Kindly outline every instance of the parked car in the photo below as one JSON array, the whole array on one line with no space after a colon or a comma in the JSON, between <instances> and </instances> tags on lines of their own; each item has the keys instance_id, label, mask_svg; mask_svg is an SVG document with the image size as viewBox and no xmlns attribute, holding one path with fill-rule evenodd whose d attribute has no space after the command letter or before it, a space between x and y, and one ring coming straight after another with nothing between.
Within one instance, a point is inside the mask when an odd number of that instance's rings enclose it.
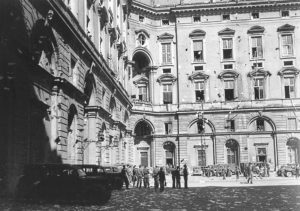
<instances>
[{"instance_id":1,"label":"parked car","mask_svg":"<svg viewBox=\"0 0 300 211\"><path fill-rule=\"evenodd\" d=\"M294 175L296 175L296 164L289 164L281 166L281 168L277 171L277 175L280 176L290 177Z\"/></svg>"},{"instance_id":2,"label":"parked car","mask_svg":"<svg viewBox=\"0 0 300 211\"><path fill-rule=\"evenodd\" d=\"M193 167L193 171L192 175L194 176L197 175L201 175L199 176L203 175L203 171L201 166L195 166L197 167Z\"/></svg>"},{"instance_id":3,"label":"parked car","mask_svg":"<svg viewBox=\"0 0 300 211\"><path fill-rule=\"evenodd\" d=\"M57 201L66 200L75 200L79 202L96 202L105 203L111 198L111 190L107 179L98 177L87 177L85 172L81 169L68 164L29 164L24 167L23 174L20 178L16 190L16 194L17 198L30 199L48 199Z\"/></svg>"},{"instance_id":4,"label":"parked car","mask_svg":"<svg viewBox=\"0 0 300 211\"><path fill-rule=\"evenodd\" d=\"M123 185L123 182L120 170L117 167L113 166L103 166L84 164L86 165L76 165L76 166L84 171L88 177L96 177L105 178L108 180L109 184L112 189L121 189Z\"/></svg>"}]
</instances>

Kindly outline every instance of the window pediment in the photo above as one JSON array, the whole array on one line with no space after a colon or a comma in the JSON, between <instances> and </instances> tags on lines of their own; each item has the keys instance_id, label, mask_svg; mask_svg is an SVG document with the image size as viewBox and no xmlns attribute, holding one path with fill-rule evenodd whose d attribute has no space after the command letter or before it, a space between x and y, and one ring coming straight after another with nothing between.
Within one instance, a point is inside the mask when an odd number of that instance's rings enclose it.
<instances>
[{"instance_id":1,"label":"window pediment","mask_svg":"<svg viewBox=\"0 0 300 211\"><path fill-rule=\"evenodd\" d=\"M289 32L294 31L295 28L296 27L288 24L286 24L282 26L277 29L277 32Z\"/></svg>"},{"instance_id":2,"label":"window pediment","mask_svg":"<svg viewBox=\"0 0 300 211\"><path fill-rule=\"evenodd\" d=\"M162 34L158 36L158 40L168 40L168 39L172 40L174 37L174 35L167 33L163 33L165 34Z\"/></svg>"},{"instance_id":3,"label":"window pediment","mask_svg":"<svg viewBox=\"0 0 300 211\"><path fill-rule=\"evenodd\" d=\"M298 75L300 71L300 70L294 67L285 67L281 69L278 73L278 75L282 76L287 75Z\"/></svg>"},{"instance_id":4,"label":"window pediment","mask_svg":"<svg viewBox=\"0 0 300 211\"><path fill-rule=\"evenodd\" d=\"M141 33L148 37L149 39L150 37L150 35L146 30L142 29L138 29L140 30L135 30L135 34L140 34Z\"/></svg>"},{"instance_id":5,"label":"window pediment","mask_svg":"<svg viewBox=\"0 0 300 211\"><path fill-rule=\"evenodd\" d=\"M264 77L271 76L271 73L270 72L265 70L262 68L261 69L257 69L252 71L248 73L248 77L253 77L260 76Z\"/></svg>"},{"instance_id":6,"label":"window pediment","mask_svg":"<svg viewBox=\"0 0 300 211\"><path fill-rule=\"evenodd\" d=\"M251 27L247 32L248 34L263 33L265 30L265 28L261 26L256 25L256 26Z\"/></svg>"},{"instance_id":7,"label":"window pediment","mask_svg":"<svg viewBox=\"0 0 300 211\"><path fill-rule=\"evenodd\" d=\"M225 28L225 29L218 32L218 35L234 35L235 34L235 30L233 30L229 28Z\"/></svg>"},{"instance_id":8,"label":"window pediment","mask_svg":"<svg viewBox=\"0 0 300 211\"><path fill-rule=\"evenodd\" d=\"M188 79L192 81L199 80L207 80L209 77L210 76L206 74L203 72L199 71L194 73L187 78L190 78Z\"/></svg>"},{"instance_id":9,"label":"window pediment","mask_svg":"<svg viewBox=\"0 0 300 211\"><path fill-rule=\"evenodd\" d=\"M172 82L172 83L176 81L177 79L174 75L170 74L164 74L160 76L157 80L159 83L166 82Z\"/></svg>"},{"instance_id":10,"label":"window pediment","mask_svg":"<svg viewBox=\"0 0 300 211\"><path fill-rule=\"evenodd\" d=\"M226 71L222 71L218 76L219 79L230 78L237 78L239 75L236 71L232 70L224 70Z\"/></svg>"},{"instance_id":11,"label":"window pediment","mask_svg":"<svg viewBox=\"0 0 300 211\"><path fill-rule=\"evenodd\" d=\"M145 76L137 75L139 76L136 76L134 80L133 81L133 82L135 85L140 84L148 84L149 83L149 79Z\"/></svg>"},{"instance_id":12,"label":"window pediment","mask_svg":"<svg viewBox=\"0 0 300 211\"><path fill-rule=\"evenodd\" d=\"M189 34L190 39L191 38L200 37L202 37L206 35L206 32L202 30L198 29L193 31Z\"/></svg>"}]
</instances>

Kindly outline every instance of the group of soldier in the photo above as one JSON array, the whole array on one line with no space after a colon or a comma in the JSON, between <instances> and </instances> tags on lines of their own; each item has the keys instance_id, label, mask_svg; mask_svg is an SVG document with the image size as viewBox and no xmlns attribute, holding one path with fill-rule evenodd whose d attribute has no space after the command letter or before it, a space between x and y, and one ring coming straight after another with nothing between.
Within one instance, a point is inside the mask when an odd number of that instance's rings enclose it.
<instances>
[{"instance_id":1,"label":"group of soldier","mask_svg":"<svg viewBox=\"0 0 300 211\"><path fill-rule=\"evenodd\" d=\"M150 188L150 170L148 167L144 167L140 165L139 167L133 166L132 170L128 165L127 167L124 165L121 171L122 178L125 184L126 189L130 188L128 187L131 182L133 187L140 188L144 185L144 188ZM161 192L164 191L164 187L166 186L166 176L165 169L162 167L157 166L153 168L152 176L154 181L154 187L155 191L158 191L158 188ZM171 169L172 181L173 182L172 187L175 188L181 188L180 177L180 168L178 165L177 168ZM189 188L187 187L188 173L187 166L185 165L184 164L183 174L184 180L184 184L185 188Z\"/></svg>"}]
</instances>

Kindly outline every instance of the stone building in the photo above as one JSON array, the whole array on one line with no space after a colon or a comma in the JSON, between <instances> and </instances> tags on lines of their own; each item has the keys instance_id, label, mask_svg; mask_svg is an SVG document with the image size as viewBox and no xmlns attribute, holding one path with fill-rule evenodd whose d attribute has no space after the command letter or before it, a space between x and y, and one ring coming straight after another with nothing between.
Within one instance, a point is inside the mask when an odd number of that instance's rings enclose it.
<instances>
[{"instance_id":1,"label":"stone building","mask_svg":"<svg viewBox=\"0 0 300 211\"><path fill-rule=\"evenodd\" d=\"M291 0L174 0L138 0L133 2L129 20L130 26L128 41L128 57L131 61L129 80L131 86L128 92L132 99L133 107L130 123L133 130L135 149L134 154L135 163L145 165L178 165L179 161L190 166L203 166L215 164L228 164L233 165L250 162L270 162L274 168L287 163L295 163L300 161L299 151L300 139L299 129L300 101L299 71L300 37L300 2Z\"/></svg>"},{"instance_id":2,"label":"stone building","mask_svg":"<svg viewBox=\"0 0 300 211\"><path fill-rule=\"evenodd\" d=\"M126 44L130 1L74 0L45 0L41 1L27 0L5 0L0 2L0 63L0 95L1 115L0 126L1 136L0 159L0 190L12 192L22 171L24 164L49 162L53 163L88 164L111 164L123 162L132 162L130 152L133 145L128 124L132 104L126 91L128 85L127 68L128 64Z\"/></svg>"}]
</instances>

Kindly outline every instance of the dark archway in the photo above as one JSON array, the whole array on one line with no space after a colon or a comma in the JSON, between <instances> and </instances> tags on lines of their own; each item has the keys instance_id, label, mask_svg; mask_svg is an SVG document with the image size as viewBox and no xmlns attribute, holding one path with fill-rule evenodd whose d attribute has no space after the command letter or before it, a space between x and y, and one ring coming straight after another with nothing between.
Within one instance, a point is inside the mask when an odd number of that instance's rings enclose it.
<instances>
[{"instance_id":1,"label":"dark archway","mask_svg":"<svg viewBox=\"0 0 300 211\"><path fill-rule=\"evenodd\" d=\"M300 149L300 140L298 138L294 137L290 137L287 141L286 146L287 144L287 163L290 164L300 163L300 153L299 155Z\"/></svg>"},{"instance_id":2,"label":"dark archway","mask_svg":"<svg viewBox=\"0 0 300 211\"><path fill-rule=\"evenodd\" d=\"M239 144L236 140L232 139L228 139L225 144L227 153L227 163L232 166L239 165L240 159L240 148Z\"/></svg>"},{"instance_id":3,"label":"dark archway","mask_svg":"<svg viewBox=\"0 0 300 211\"><path fill-rule=\"evenodd\" d=\"M135 127L134 132L136 136L137 137L141 137L149 135L153 134L152 133L152 129L150 125L145 121L140 121L140 123L139 121Z\"/></svg>"}]
</instances>

